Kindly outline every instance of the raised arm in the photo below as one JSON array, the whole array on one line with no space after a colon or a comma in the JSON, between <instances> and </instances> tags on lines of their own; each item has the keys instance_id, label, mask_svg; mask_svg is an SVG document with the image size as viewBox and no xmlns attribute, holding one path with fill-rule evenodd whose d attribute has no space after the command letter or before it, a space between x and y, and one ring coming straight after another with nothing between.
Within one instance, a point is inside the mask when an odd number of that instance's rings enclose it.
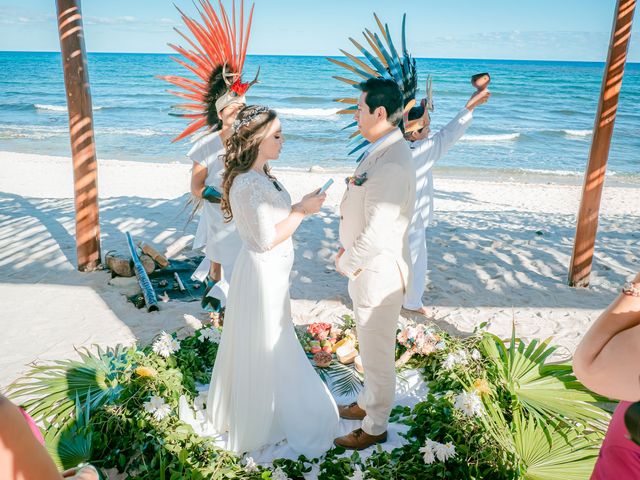
<instances>
[{"instance_id":1,"label":"raised arm","mask_svg":"<svg viewBox=\"0 0 640 480\"><path fill-rule=\"evenodd\" d=\"M451 121L430 138L426 138L418 140L413 143L414 154L422 155L427 151L427 162L431 163L426 167L431 168L433 164L445 155L465 133L472 123L474 108L487 102L491 94L488 90L473 93L465 106Z\"/></svg>"},{"instance_id":2,"label":"raised arm","mask_svg":"<svg viewBox=\"0 0 640 480\"><path fill-rule=\"evenodd\" d=\"M473 112L464 108L446 125L439 130L436 134L431 137L416 141L412 146L415 155L427 155L426 168L431 168L435 162L442 158L464 134L471 124L473 116Z\"/></svg>"}]
</instances>

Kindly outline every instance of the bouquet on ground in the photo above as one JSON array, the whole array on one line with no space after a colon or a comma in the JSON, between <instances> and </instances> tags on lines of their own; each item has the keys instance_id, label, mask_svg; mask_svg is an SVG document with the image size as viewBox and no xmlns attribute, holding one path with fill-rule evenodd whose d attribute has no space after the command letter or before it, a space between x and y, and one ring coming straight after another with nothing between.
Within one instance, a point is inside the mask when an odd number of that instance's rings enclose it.
<instances>
[{"instance_id":1,"label":"bouquet on ground","mask_svg":"<svg viewBox=\"0 0 640 480\"><path fill-rule=\"evenodd\" d=\"M445 349L445 344L443 338L435 332L433 328L422 324L417 324L412 321L408 321L396 336L398 344L406 349L396 362L396 367L401 367L407 363L415 354L426 356L431 354L435 351Z\"/></svg>"}]
</instances>

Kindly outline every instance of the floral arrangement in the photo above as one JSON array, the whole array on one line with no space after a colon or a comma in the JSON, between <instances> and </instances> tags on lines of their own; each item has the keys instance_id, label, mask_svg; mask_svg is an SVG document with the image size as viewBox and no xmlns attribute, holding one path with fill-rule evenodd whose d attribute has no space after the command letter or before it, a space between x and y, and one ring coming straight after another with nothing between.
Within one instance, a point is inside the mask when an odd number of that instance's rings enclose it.
<instances>
[{"instance_id":1,"label":"floral arrangement","mask_svg":"<svg viewBox=\"0 0 640 480\"><path fill-rule=\"evenodd\" d=\"M444 340L439 334L435 333L434 329L423 324L417 324L410 320L399 332L396 338L399 346L406 348L396 362L396 367L400 367L406 364L414 354L429 355L437 350L443 350L445 346Z\"/></svg>"},{"instance_id":2,"label":"floral arrangement","mask_svg":"<svg viewBox=\"0 0 640 480\"><path fill-rule=\"evenodd\" d=\"M365 171L363 174L351 176L345 178L345 182L347 185L362 186L367 180L367 174Z\"/></svg>"},{"instance_id":3,"label":"floral arrangement","mask_svg":"<svg viewBox=\"0 0 640 480\"><path fill-rule=\"evenodd\" d=\"M335 447L321 459L278 459L269 465L259 465L250 457L239 457L214 446L208 439L196 436L178 417L178 402L182 394L193 400L199 396L195 384L209 382L222 330L207 325L184 337L162 332L149 347L118 347L95 352L79 351L81 359L36 366L10 388L11 397L25 399L23 405L36 421L46 424L45 441L62 468L70 468L89 460L109 476L117 470L130 480L150 480L160 478L234 478L250 480L278 480L302 478L315 467L319 480L408 479L547 479L580 480L589 477L610 416L601 406L606 400L588 391L574 378L570 363L546 364L555 349L546 342L517 340L515 333L506 341L482 330L465 339L452 337L432 326L409 324L398 332L398 359L410 351L406 364L419 369L430 390L414 407L395 407L389 421L405 424L404 444L390 452L378 449L365 459L356 452L347 457L343 448ZM340 327L310 326L298 333L311 338L348 338L351 318L346 318ZM316 353L326 361L331 354L322 350ZM331 371L331 367L316 370L321 377Z\"/></svg>"}]
</instances>

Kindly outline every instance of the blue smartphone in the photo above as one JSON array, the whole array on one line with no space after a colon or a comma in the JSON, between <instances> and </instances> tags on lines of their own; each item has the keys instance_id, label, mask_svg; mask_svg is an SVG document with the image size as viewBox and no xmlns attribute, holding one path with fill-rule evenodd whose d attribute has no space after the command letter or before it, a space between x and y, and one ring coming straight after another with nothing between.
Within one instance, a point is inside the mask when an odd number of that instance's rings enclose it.
<instances>
[{"instance_id":1,"label":"blue smartphone","mask_svg":"<svg viewBox=\"0 0 640 480\"><path fill-rule=\"evenodd\" d=\"M331 186L334 181L333 179L329 179L321 188L318 192L317 194L319 195L323 193Z\"/></svg>"}]
</instances>

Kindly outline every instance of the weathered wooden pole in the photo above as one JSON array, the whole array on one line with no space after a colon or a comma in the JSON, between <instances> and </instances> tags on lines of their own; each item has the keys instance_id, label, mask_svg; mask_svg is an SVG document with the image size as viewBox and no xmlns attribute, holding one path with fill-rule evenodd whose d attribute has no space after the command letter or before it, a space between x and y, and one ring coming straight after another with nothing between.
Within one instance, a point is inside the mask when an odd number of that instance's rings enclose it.
<instances>
[{"instance_id":1,"label":"weathered wooden pole","mask_svg":"<svg viewBox=\"0 0 640 480\"><path fill-rule=\"evenodd\" d=\"M100 237L97 180L97 165L94 138L92 109L81 11L79 0L56 0L59 34L63 64L68 111L74 179L74 195L75 201L77 268L81 271L93 271L100 262Z\"/></svg>"},{"instance_id":2,"label":"weathered wooden pole","mask_svg":"<svg viewBox=\"0 0 640 480\"><path fill-rule=\"evenodd\" d=\"M598 108L594 124L593 134L588 163L583 185L582 198L578 214L576 231L569 273L569 285L586 287L589 283L596 237L600 204L608 157L623 77L631 33L633 17L637 0L618 0L616 7L606 66L603 78Z\"/></svg>"}]
</instances>

